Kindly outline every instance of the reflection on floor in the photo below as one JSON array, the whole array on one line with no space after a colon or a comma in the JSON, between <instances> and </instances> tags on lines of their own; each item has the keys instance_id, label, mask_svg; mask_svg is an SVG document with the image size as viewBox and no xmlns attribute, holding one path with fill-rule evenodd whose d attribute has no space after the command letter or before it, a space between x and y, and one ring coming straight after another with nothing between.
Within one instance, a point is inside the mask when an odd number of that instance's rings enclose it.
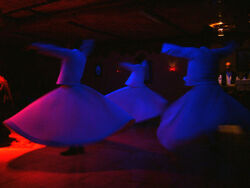
<instances>
[{"instance_id":1,"label":"reflection on floor","mask_svg":"<svg viewBox=\"0 0 250 188\"><path fill-rule=\"evenodd\" d=\"M143 124L134 126L125 131L114 135L101 142L86 146L86 153L82 155L70 156L61 156L60 152L66 148L52 148L32 143L25 139L17 135L12 135L20 142L13 142L11 146L0 148L0 188L7 188L32 187L77 188L83 187L90 188L139 188L172 188L179 187L183 188L224 187L248 187L249 159L249 151L246 150L245 139L241 139L231 136L220 137L220 141L215 147L211 144L206 145L187 147L181 152L173 154L162 147L156 139L156 129L158 124L152 122L149 124ZM229 140L233 140L235 145L229 144Z\"/></svg>"}]
</instances>

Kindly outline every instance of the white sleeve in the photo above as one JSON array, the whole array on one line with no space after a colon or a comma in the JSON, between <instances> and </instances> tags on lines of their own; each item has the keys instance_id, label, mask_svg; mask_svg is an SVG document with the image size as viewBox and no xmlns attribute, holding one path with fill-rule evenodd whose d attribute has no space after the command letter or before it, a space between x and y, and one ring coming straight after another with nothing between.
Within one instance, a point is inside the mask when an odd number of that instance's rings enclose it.
<instances>
[{"instance_id":1,"label":"white sleeve","mask_svg":"<svg viewBox=\"0 0 250 188\"><path fill-rule=\"evenodd\" d=\"M161 52L166 54L169 55L175 56L177 57L188 58L192 58L193 53L195 52L195 48L191 47L183 47L176 45L172 44L164 43L162 47L162 51Z\"/></svg>"},{"instance_id":2,"label":"white sleeve","mask_svg":"<svg viewBox=\"0 0 250 188\"><path fill-rule=\"evenodd\" d=\"M216 55L220 58L221 58L225 57L229 55L233 52L235 48L235 44L233 43L229 43L228 45L222 48L211 49L214 54Z\"/></svg>"},{"instance_id":3,"label":"white sleeve","mask_svg":"<svg viewBox=\"0 0 250 188\"><path fill-rule=\"evenodd\" d=\"M39 51L48 55L60 58L62 59L70 57L72 55L72 51L71 49L63 48L53 45L49 44L35 43L33 43L32 46L36 47Z\"/></svg>"}]
</instances>

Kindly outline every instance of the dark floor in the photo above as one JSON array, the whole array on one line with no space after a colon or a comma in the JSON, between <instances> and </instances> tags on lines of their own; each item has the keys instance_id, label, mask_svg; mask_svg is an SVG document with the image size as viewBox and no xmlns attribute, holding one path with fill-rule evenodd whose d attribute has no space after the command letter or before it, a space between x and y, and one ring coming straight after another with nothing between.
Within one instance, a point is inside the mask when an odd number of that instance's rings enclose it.
<instances>
[{"instance_id":1,"label":"dark floor","mask_svg":"<svg viewBox=\"0 0 250 188\"><path fill-rule=\"evenodd\" d=\"M201 188L206 187L211 188L230 187L250 187L249 180L249 145L246 145L246 137L242 136L220 136L214 144L204 142L204 143L187 147L176 153L169 152L160 145L155 135L157 124L155 121L150 123L137 125L130 128L123 132L112 136L101 142L86 146L86 154L74 156L61 156L60 152L66 148L52 148L32 143L25 139L14 135L20 142L13 142L11 146L0 148L0 188L27 188L31 187L48 188L52 187L73 188L79 188L83 187L90 188L114 188L174 188L178 187L185 188Z\"/></svg>"}]
</instances>

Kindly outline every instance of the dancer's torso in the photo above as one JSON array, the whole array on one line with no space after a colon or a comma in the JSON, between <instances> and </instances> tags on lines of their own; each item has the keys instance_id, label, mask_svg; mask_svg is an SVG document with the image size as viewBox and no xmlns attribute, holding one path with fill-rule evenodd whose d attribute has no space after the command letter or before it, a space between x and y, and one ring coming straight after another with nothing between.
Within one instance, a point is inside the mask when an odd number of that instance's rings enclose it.
<instances>
[{"instance_id":1,"label":"dancer's torso","mask_svg":"<svg viewBox=\"0 0 250 188\"><path fill-rule=\"evenodd\" d=\"M67 58L65 58L62 62L60 73L58 78L57 83L59 85L76 85L80 84L86 61L86 59L85 55L78 50L74 49Z\"/></svg>"}]
</instances>

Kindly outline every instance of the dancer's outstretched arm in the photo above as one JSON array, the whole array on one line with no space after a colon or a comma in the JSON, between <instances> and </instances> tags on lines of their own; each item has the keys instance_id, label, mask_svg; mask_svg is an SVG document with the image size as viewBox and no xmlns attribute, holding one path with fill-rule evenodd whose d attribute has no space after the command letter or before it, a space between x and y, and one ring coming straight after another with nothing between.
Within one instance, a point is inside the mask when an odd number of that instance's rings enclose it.
<instances>
[{"instance_id":1,"label":"dancer's outstretched arm","mask_svg":"<svg viewBox=\"0 0 250 188\"><path fill-rule=\"evenodd\" d=\"M131 71L132 73L134 70L134 65L130 63L124 62L120 63L119 65L127 70Z\"/></svg>"},{"instance_id":2,"label":"dancer's outstretched arm","mask_svg":"<svg viewBox=\"0 0 250 188\"><path fill-rule=\"evenodd\" d=\"M72 50L70 49L60 47L50 44L34 43L32 43L32 47L34 47L34 48L39 50L39 52L46 53L44 54L60 58L65 58L69 57L72 53Z\"/></svg>"},{"instance_id":3,"label":"dancer's outstretched arm","mask_svg":"<svg viewBox=\"0 0 250 188\"><path fill-rule=\"evenodd\" d=\"M234 51L236 47L236 43L234 42L230 42L229 44L222 48L219 48L211 49L213 53L220 57L221 58L225 57L229 55Z\"/></svg>"},{"instance_id":4,"label":"dancer's outstretched arm","mask_svg":"<svg viewBox=\"0 0 250 188\"><path fill-rule=\"evenodd\" d=\"M195 50L195 48L191 47L182 47L177 45L166 43L164 43L162 47L162 51L161 52L166 54L178 57L189 58L191 58Z\"/></svg>"}]
</instances>

